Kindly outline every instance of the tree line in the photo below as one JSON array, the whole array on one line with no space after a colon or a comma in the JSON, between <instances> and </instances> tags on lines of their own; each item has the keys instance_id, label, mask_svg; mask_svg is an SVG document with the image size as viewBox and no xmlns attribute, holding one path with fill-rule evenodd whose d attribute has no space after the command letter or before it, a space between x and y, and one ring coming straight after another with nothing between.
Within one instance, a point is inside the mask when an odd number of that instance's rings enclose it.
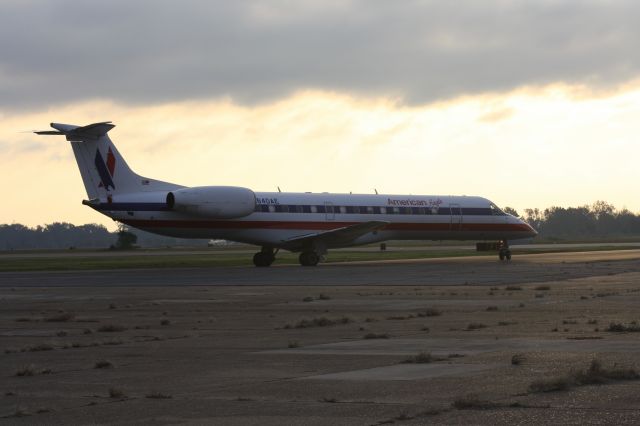
<instances>
[{"instance_id":1,"label":"tree line","mask_svg":"<svg viewBox=\"0 0 640 426\"><path fill-rule=\"evenodd\" d=\"M196 246L206 247L208 239L184 239L165 237L121 225L116 231L112 232L102 225L97 224L75 225L64 222L56 222L47 225L31 228L21 224L0 224L0 250L49 249L101 248L122 249L134 246L147 247Z\"/></svg>"},{"instance_id":2,"label":"tree line","mask_svg":"<svg viewBox=\"0 0 640 426\"><path fill-rule=\"evenodd\" d=\"M144 247L190 246L206 246L207 239L183 239L160 236L124 226L113 232L107 230L104 226L96 224L76 225L64 222L58 222L32 228L19 224L0 224L0 250L37 249L104 248L126 248L134 245ZM570 240L611 239L640 237L640 214L635 214L627 209L618 210L612 205L603 201L598 201L589 206L573 207L552 207L542 210L537 208L524 210L523 216L515 210L506 206L505 211L524 220L540 233L536 239L553 240Z\"/></svg>"},{"instance_id":3,"label":"tree line","mask_svg":"<svg viewBox=\"0 0 640 426\"><path fill-rule=\"evenodd\" d=\"M640 237L640 214L635 214L625 208L619 210L614 206L604 201L597 201L591 205L565 208L561 207L551 207L543 210L529 208L524 210L524 215L519 215L517 211L509 207L505 208L506 212L522 219L539 232L538 239L557 240L576 240L628 238Z\"/></svg>"}]
</instances>

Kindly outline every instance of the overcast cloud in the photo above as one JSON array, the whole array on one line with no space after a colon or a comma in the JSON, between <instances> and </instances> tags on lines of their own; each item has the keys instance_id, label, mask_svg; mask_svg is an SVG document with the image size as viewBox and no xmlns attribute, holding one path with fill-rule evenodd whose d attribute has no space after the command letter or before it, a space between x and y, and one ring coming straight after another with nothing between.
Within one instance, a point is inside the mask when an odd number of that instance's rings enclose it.
<instances>
[{"instance_id":1,"label":"overcast cloud","mask_svg":"<svg viewBox=\"0 0 640 426\"><path fill-rule=\"evenodd\" d=\"M4 0L0 5L0 111L8 112L100 97L128 103L149 103L229 96L236 102L253 103L279 98L301 89L333 90L361 95L399 97L414 105L457 96L554 82L585 83L597 87L611 87L637 77L640 73L640 26L636 22L640 12L640 1L565 1L344 1L173 1L46 1Z\"/></svg>"}]
</instances>

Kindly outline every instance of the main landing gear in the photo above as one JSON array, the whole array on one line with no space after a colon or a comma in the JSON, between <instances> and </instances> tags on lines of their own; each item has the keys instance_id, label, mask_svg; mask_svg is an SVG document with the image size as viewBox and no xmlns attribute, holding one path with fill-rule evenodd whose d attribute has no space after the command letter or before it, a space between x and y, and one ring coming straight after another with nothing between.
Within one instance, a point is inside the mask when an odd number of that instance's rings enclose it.
<instances>
[{"instance_id":1,"label":"main landing gear","mask_svg":"<svg viewBox=\"0 0 640 426\"><path fill-rule=\"evenodd\" d=\"M253 257L253 262L256 267L269 267L275 260L275 256L276 252L274 252L273 248L267 247L262 247L261 251L256 253Z\"/></svg>"},{"instance_id":2,"label":"main landing gear","mask_svg":"<svg viewBox=\"0 0 640 426\"><path fill-rule=\"evenodd\" d=\"M277 251L270 247L262 247L261 251L254 254L253 258L253 262L256 267L269 267L275 260L275 256L277 253ZM299 257L299 261L302 266L316 266L319 262L321 258L317 252L313 251L303 251Z\"/></svg>"},{"instance_id":3,"label":"main landing gear","mask_svg":"<svg viewBox=\"0 0 640 426\"><path fill-rule=\"evenodd\" d=\"M510 261L511 259L511 252L510 252L507 240L501 240L499 243L499 259L502 261Z\"/></svg>"},{"instance_id":4,"label":"main landing gear","mask_svg":"<svg viewBox=\"0 0 640 426\"><path fill-rule=\"evenodd\" d=\"M299 261L302 266L315 266L319 263L320 257L316 252L312 251L306 251L301 253L299 257Z\"/></svg>"}]
</instances>

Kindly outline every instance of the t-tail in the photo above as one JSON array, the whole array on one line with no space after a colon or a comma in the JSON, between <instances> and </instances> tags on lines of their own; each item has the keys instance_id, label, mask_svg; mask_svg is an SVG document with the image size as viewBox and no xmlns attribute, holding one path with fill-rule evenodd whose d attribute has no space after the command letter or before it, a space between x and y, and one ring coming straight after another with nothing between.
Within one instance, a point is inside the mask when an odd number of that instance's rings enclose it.
<instances>
[{"instance_id":1,"label":"t-tail","mask_svg":"<svg viewBox=\"0 0 640 426\"><path fill-rule=\"evenodd\" d=\"M115 198L127 198L127 195L145 193L164 192L182 188L181 186L140 176L131 170L109 137L108 132L116 126L110 122L101 122L84 126L56 123L50 124L54 131L38 131L34 133L41 135L64 135L71 144L84 184L89 200L86 204L109 203Z\"/></svg>"}]
</instances>

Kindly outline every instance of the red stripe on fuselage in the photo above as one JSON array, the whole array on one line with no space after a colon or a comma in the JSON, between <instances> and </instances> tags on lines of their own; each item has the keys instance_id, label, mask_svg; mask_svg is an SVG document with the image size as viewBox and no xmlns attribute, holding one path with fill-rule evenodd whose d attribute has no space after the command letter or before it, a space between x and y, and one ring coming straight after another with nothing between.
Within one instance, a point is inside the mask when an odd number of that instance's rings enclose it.
<instances>
[{"instance_id":1,"label":"red stripe on fuselage","mask_svg":"<svg viewBox=\"0 0 640 426\"><path fill-rule=\"evenodd\" d=\"M281 229L292 230L296 229L305 230L330 230L355 225L363 222L307 221L234 221L170 220L131 220L123 219L122 222L128 225L141 228L173 228L196 229ZM452 224L447 223L390 223L381 230L414 231L493 231L532 232L527 224L519 224L471 223Z\"/></svg>"}]
</instances>

